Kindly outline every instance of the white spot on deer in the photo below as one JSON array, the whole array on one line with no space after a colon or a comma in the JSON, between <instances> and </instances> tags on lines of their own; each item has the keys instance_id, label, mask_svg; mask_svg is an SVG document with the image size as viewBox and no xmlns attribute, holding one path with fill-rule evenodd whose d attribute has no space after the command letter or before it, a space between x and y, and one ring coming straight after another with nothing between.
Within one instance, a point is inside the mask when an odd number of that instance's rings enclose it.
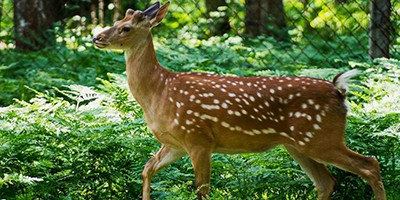
<instances>
[{"instance_id":1,"label":"white spot on deer","mask_svg":"<svg viewBox=\"0 0 400 200\"><path fill-rule=\"evenodd\" d=\"M293 94L289 94L288 99L291 100L293 99L294 95Z\"/></svg>"},{"instance_id":2,"label":"white spot on deer","mask_svg":"<svg viewBox=\"0 0 400 200\"><path fill-rule=\"evenodd\" d=\"M289 87L293 87L293 85L291 84L286 85Z\"/></svg>"},{"instance_id":3,"label":"white spot on deer","mask_svg":"<svg viewBox=\"0 0 400 200\"><path fill-rule=\"evenodd\" d=\"M313 118L309 115L306 116L306 117L308 121L311 121L312 119Z\"/></svg>"},{"instance_id":4,"label":"white spot on deer","mask_svg":"<svg viewBox=\"0 0 400 200\"><path fill-rule=\"evenodd\" d=\"M216 110L220 109L220 106L216 105L213 105L201 104L201 107L205 109L212 110Z\"/></svg>"},{"instance_id":5,"label":"white spot on deer","mask_svg":"<svg viewBox=\"0 0 400 200\"><path fill-rule=\"evenodd\" d=\"M193 122L189 120L186 120L186 124L189 125L193 124Z\"/></svg>"},{"instance_id":6,"label":"white spot on deer","mask_svg":"<svg viewBox=\"0 0 400 200\"><path fill-rule=\"evenodd\" d=\"M254 133L252 131L248 131L247 130L243 131L243 132L248 135L252 135L253 137Z\"/></svg>"},{"instance_id":7,"label":"white spot on deer","mask_svg":"<svg viewBox=\"0 0 400 200\"><path fill-rule=\"evenodd\" d=\"M215 122L218 122L218 118L216 117L205 114L204 114L200 116L200 119L205 120L207 119Z\"/></svg>"},{"instance_id":8,"label":"white spot on deer","mask_svg":"<svg viewBox=\"0 0 400 200\"><path fill-rule=\"evenodd\" d=\"M234 111L230 110L229 110L226 112L230 115L233 115L234 113Z\"/></svg>"},{"instance_id":9,"label":"white spot on deer","mask_svg":"<svg viewBox=\"0 0 400 200\"><path fill-rule=\"evenodd\" d=\"M304 142L300 141L298 141L298 144L302 146L306 145L305 144Z\"/></svg>"},{"instance_id":10,"label":"white spot on deer","mask_svg":"<svg viewBox=\"0 0 400 200\"><path fill-rule=\"evenodd\" d=\"M318 104L317 104L314 106L315 110L319 110L320 109L320 105Z\"/></svg>"},{"instance_id":11,"label":"white spot on deer","mask_svg":"<svg viewBox=\"0 0 400 200\"><path fill-rule=\"evenodd\" d=\"M235 101L239 103L240 102L242 101L238 98L235 98Z\"/></svg>"},{"instance_id":12,"label":"white spot on deer","mask_svg":"<svg viewBox=\"0 0 400 200\"><path fill-rule=\"evenodd\" d=\"M300 97L301 95L301 93L299 92L295 94L297 95L295 96Z\"/></svg>"},{"instance_id":13,"label":"white spot on deer","mask_svg":"<svg viewBox=\"0 0 400 200\"><path fill-rule=\"evenodd\" d=\"M309 99L307 100L310 105L313 105L314 103L315 102L311 99Z\"/></svg>"},{"instance_id":14,"label":"white spot on deer","mask_svg":"<svg viewBox=\"0 0 400 200\"><path fill-rule=\"evenodd\" d=\"M256 99L252 96L249 96L250 101L254 102L255 100Z\"/></svg>"},{"instance_id":15,"label":"white spot on deer","mask_svg":"<svg viewBox=\"0 0 400 200\"><path fill-rule=\"evenodd\" d=\"M169 97L169 101L173 103L174 102L172 97Z\"/></svg>"},{"instance_id":16,"label":"white spot on deer","mask_svg":"<svg viewBox=\"0 0 400 200\"><path fill-rule=\"evenodd\" d=\"M179 123L178 119L175 118L174 121L174 122L177 126Z\"/></svg>"},{"instance_id":17,"label":"white spot on deer","mask_svg":"<svg viewBox=\"0 0 400 200\"><path fill-rule=\"evenodd\" d=\"M183 130L186 130L186 127L185 126L181 126L182 131Z\"/></svg>"},{"instance_id":18,"label":"white spot on deer","mask_svg":"<svg viewBox=\"0 0 400 200\"><path fill-rule=\"evenodd\" d=\"M301 113L300 112L296 112L295 115L296 118L300 118L301 117Z\"/></svg>"},{"instance_id":19,"label":"white spot on deer","mask_svg":"<svg viewBox=\"0 0 400 200\"><path fill-rule=\"evenodd\" d=\"M264 103L268 108L270 105L268 101L265 101Z\"/></svg>"},{"instance_id":20,"label":"white spot on deer","mask_svg":"<svg viewBox=\"0 0 400 200\"><path fill-rule=\"evenodd\" d=\"M306 142L310 142L310 139L306 137L302 139Z\"/></svg>"},{"instance_id":21,"label":"white spot on deer","mask_svg":"<svg viewBox=\"0 0 400 200\"><path fill-rule=\"evenodd\" d=\"M223 127L228 128L230 127L230 124L226 123L228 122L222 121L221 124Z\"/></svg>"},{"instance_id":22,"label":"white spot on deer","mask_svg":"<svg viewBox=\"0 0 400 200\"><path fill-rule=\"evenodd\" d=\"M308 108L307 107L307 104L304 103L300 106L304 109Z\"/></svg>"},{"instance_id":23,"label":"white spot on deer","mask_svg":"<svg viewBox=\"0 0 400 200\"><path fill-rule=\"evenodd\" d=\"M179 108L184 104L180 102L176 102L176 107Z\"/></svg>"},{"instance_id":24,"label":"white spot on deer","mask_svg":"<svg viewBox=\"0 0 400 200\"><path fill-rule=\"evenodd\" d=\"M269 129L263 129L261 130L263 134L273 134L277 133L275 129L271 128L267 128Z\"/></svg>"},{"instance_id":25,"label":"white spot on deer","mask_svg":"<svg viewBox=\"0 0 400 200\"><path fill-rule=\"evenodd\" d=\"M219 104L221 102L217 99L214 99L213 102L215 104Z\"/></svg>"},{"instance_id":26,"label":"white spot on deer","mask_svg":"<svg viewBox=\"0 0 400 200\"><path fill-rule=\"evenodd\" d=\"M283 87L279 86L278 85L277 90L281 90L280 91L283 89L281 88Z\"/></svg>"},{"instance_id":27,"label":"white spot on deer","mask_svg":"<svg viewBox=\"0 0 400 200\"><path fill-rule=\"evenodd\" d=\"M186 113L189 115L193 113L193 111L191 110L186 110Z\"/></svg>"},{"instance_id":28,"label":"white spot on deer","mask_svg":"<svg viewBox=\"0 0 400 200\"><path fill-rule=\"evenodd\" d=\"M306 136L310 138L313 138L314 134L313 132L306 132Z\"/></svg>"},{"instance_id":29,"label":"white spot on deer","mask_svg":"<svg viewBox=\"0 0 400 200\"><path fill-rule=\"evenodd\" d=\"M198 98L197 100L196 98L195 103L200 104L201 102Z\"/></svg>"},{"instance_id":30,"label":"white spot on deer","mask_svg":"<svg viewBox=\"0 0 400 200\"><path fill-rule=\"evenodd\" d=\"M235 130L238 131L242 131L243 129L241 127L237 126L235 126Z\"/></svg>"},{"instance_id":31,"label":"white spot on deer","mask_svg":"<svg viewBox=\"0 0 400 200\"><path fill-rule=\"evenodd\" d=\"M234 114L237 116L241 116L241 113L239 111L235 111Z\"/></svg>"},{"instance_id":32,"label":"white spot on deer","mask_svg":"<svg viewBox=\"0 0 400 200\"><path fill-rule=\"evenodd\" d=\"M262 133L260 132L262 131L255 129L252 130L253 133L258 135Z\"/></svg>"},{"instance_id":33,"label":"white spot on deer","mask_svg":"<svg viewBox=\"0 0 400 200\"><path fill-rule=\"evenodd\" d=\"M275 90L274 89L270 89L270 93L273 94L275 93Z\"/></svg>"},{"instance_id":34,"label":"white spot on deer","mask_svg":"<svg viewBox=\"0 0 400 200\"><path fill-rule=\"evenodd\" d=\"M294 131L295 127L294 126L290 126L289 130L290 129L292 131Z\"/></svg>"},{"instance_id":35,"label":"white spot on deer","mask_svg":"<svg viewBox=\"0 0 400 200\"><path fill-rule=\"evenodd\" d=\"M280 116L280 120L282 121L286 118L284 116Z\"/></svg>"},{"instance_id":36,"label":"white spot on deer","mask_svg":"<svg viewBox=\"0 0 400 200\"><path fill-rule=\"evenodd\" d=\"M225 102L221 104L221 107L225 109L229 108L228 107L228 106Z\"/></svg>"},{"instance_id":37,"label":"white spot on deer","mask_svg":"<svg viewBox=\"0 0 400 200\"><path fill-rule=\"evenodd\" d=\"M221 92L226 93L228 91L226 89L222 88L221 87Z\"/></svg>"},{"instance_id":38,"label":"white spot on deer","mask_svg":"<svg viewBox=\"0 0 400 200\"><path fill-rule=\"evenodd\" d=\"M199 112L194 112L194 116L199 117L200 116Z\"/></svg>"},{"instance_id":39,"label":"white spot on deer","mask_svg":"<svg viewBox=\"0 0 400 200\"><path fill-rule=\"evenodd\" d=\"M228 96L231 97L235 97L237 95L233 93L228 93Z\"/></svg>"},{"instance_id":40,"label":"white spot on deer","mask_svg":"<svg viewBox=\"0 0 400 200\"><path fill-rule=\"evenodd\" d=\"M316 119L318 122L322 122L322 119L320 115L318 114L316 115Z\"/></svg>"},{"instance_id":41,"label":"white spot on deer","mask_svg":"<svg viewBox=\"0 0 400 200\"><path fill-rule=\"evenodd\" d=\"M290 137L289 136L288 134L284 132L280 132L279 135L286 137Z\"/></svg>"},{"instance_id":42,"label":"white spot on deer","mask_svg":"<svg viewBox=\"0 0 400 200\"><path fill-rule=\"evenodd\" d=\"M317 124L313 124L313 128L316 130L321 130L321 127Z\"/></svg>"},{"instance_id":43,"label":"white spot on deer","mask_svg":"<svg viewBox=\"0 0 400 200\"><path fill-rule=\"evenodd\" d=\"M242 115L247 115L248 114L246 110L242 109L241 112L244 114Z\"/></svg>"}]
</instances>

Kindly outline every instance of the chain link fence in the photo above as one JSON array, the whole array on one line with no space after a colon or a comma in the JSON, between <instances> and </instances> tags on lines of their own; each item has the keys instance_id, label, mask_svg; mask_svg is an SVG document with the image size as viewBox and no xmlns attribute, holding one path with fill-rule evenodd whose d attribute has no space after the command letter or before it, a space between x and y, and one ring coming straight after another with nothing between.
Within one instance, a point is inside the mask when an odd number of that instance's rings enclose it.
<instances>
[{"instance_id":1,"label":"chain link fence","mask_svg":"<svg viewBox=\"0 0 400 200\"><path fill-rule=\"evenodd\" d=\"M168 16L161 25L153 30L159 44L164 46L171 45L172 40L176 44L193 48L208 54L208 60L222 59L227 47L233 43L237 46L241 45L245 48L235 47L237 52L244 57L256 54L265 69L279 69L283 66L294 65L335 67L339 63L346 63L350 61L364 61L369 60L370 32L371 27L370 16L370 10L373 0L270 0L266 1L258 0L206 0L194 1L174 0L171 5ZM34 42L25 37L18 37L21 28L27 26L26 22L16 19L18 15L14 13L14 7L23 1L0 0L0 65L10 60L6 58L18 49L18 42L44 47L52 46L55 57L65 57L63 62L68 62L70 55L61 50L66 47L74 51L80 51L93 47L90 43L94 29L100 25L112 25L113 20L123 17L124 10L129 7L142 10L152 2L148 1L134 2L119 0L66 0L57 6L50 9L55 23L48 25L49 30ZM400 42L399 35L400 15L400 6L398 1L392 1L389 15L391 23L382 30L384 39L389 41L389 56L400 58ZM215 41L225 42L226 45L216 45L211 55L206 45ZM35 2L47 2L22 0L31 7ZM39 62L46 67L46 61L38 61L31 57L32 62ZM23 14L34 15L38 13L33 12ZM249 65L239 67L252 67L251 61ZM32 10L28 6L25 10ZM28 49L35 51L42 49ZM233 61L231 65L238 65ZM34 31L29 29L24 32ZM61 66L65 63L57 63Z\"/></svg>"}]
</instances>

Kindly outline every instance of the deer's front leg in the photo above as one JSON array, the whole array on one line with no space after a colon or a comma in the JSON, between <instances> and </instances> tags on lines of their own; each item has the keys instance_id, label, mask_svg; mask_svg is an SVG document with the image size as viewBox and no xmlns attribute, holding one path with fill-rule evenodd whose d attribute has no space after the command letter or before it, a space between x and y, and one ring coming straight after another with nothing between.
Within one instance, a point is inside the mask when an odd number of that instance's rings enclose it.
<instances>
[{"instance_id":1,"label":"deer's front leg","mask_svg":"<svg viewBox=\"0 0 400 200\"><path fill-rule=\"evenodd\" d=\"M209 148L197 146L198 147L191 148L189 152L192 163L194 169L195 179L195 184L197 189L197 193L198 199L207 199L209 198L210 188L209 183L210 185L211 165L211 158L212 150Z\"/></svg>"},{"instance_id":2,"label":"deer's front leg","mask_svg":"<svg viewBox=\"0 0 400 200\"><path fill-rule=\"evenodd\" d=\"M146 164L142 173L143 187L143 195L142 199L145 200L150 200L150 188L151 178L160 170L164 167L180 158L186 154L184 151L176 149L171 148L167 146L163 145L156 154L156 155L149 160Z\"/></svg>"}]
</instances>

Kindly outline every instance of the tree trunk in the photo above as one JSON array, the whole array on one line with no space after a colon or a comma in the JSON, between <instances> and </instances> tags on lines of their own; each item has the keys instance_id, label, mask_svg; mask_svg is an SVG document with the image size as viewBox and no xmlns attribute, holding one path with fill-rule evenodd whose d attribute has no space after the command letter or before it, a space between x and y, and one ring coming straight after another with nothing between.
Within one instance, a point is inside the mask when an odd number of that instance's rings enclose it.
<instances>
[{"instance_id":1,"label":"tree trunk","mask_svg":"<svg viewBox=\"0 0 400 200\"><path fill-rule=\"evenodd\" d=\"M230 29L229 18L226 10L218 9L223 6L227 7L228 6L225 0L206 0L207 17L210 19L212 19L212 23L209 28L210 28L210 34L213 35L221 35L229 31ZM217 15L213 15L213 12L218 12L219 14Z\"/></svg>"},{"instance_id":2,"label":"tree trunk","mask_svg":"<svg viewBox=\"0 0 400 200\"><path fill-rule=\"evenodd\" d=\"M121 17L122 12L122 8L121 1L119 0L113 0L113 3L115 7L114 8L113 22L114 22L120 19Z\"/></svg>"},{"instance_id":3,"label":"tree trunk","mask_svg":"<svg viewBox=\"0 0 400 200\"><path fill-rule=\"evenodd\" d=\"M0 0L0 31L1 29L1 23L2 19L3 7L3 0Z\"/></svg>"},{"instance_id":4,"label":"tree trunk","mask_svg":"<svg viewBox=\"0 0 400 200\"><path fill-rule=\"evenodd\" d=\"M38 50L42 49L47 46L55 45L55 35L53 31L51 31L53 23L62 18L64 14L63 11L64 2L62 1L31 0L14 0L14 17L15 39L16 48L20 50Z\"/></svg>"},{"instance_id":5,"label":"tree trunk","mask_svg":"<svg viewBox=\"0 0 400 200\"><path fill-rule=\"evenodd\" d=\"M98 3L99 7L99 24L103 26L104 24L104 0L99 0L99 5Z\"/></svg>"},{"instance_id":6,"label":"tree trunk","mask_svg":"<svg viewBox=\"0 0 400 200\"><path fill-rule=\"evenodd\" d=\"M381 57L385 57L389 58L390 56L389 52L390 42L390 27L391 29L390 16L391 4L390 0L370 0L370 16L369 39L369 55L372 59Z\"/></svg>"},{"instance_id":7,"label":"tree trunk","mask_svg":"<svg viewBox=\"0 0 400 200\"><path fill-rule=\"evenodd\" d=\"M271 36L279 40L288 40L288 35L283 4L283 0L246 0L246 14L245 19L246 33L252 36L258 36L260 35Z\"/></svg>"}]
</instances>

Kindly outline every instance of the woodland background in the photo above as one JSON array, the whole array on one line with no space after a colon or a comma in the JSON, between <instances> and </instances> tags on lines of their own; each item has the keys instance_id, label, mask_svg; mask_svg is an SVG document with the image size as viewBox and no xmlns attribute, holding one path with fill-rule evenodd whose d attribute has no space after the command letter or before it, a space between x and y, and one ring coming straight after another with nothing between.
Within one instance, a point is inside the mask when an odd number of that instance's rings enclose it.
<instances>
[{"instance_id":1,"label":"woodland background","mask_svg":"<svg viewBox=\"0 0 400 200\"><path fill-rule=\"evenodd\" d=\"M91 43L94 34L117 19L122 18L127 7L142 10L154 2L126 0L0 0L0 199L139 199L141 194L141 172L144 165L160 146L147 129L141 109L127 90L123 52L96 50ZM389 199L400 199L400 79L400 1L382 0L173 0L164 22L153 29L158 57L162 65L173 71L195 71L244 76L276 75L283 76L293 75L318 77L331 80L336 73L355 68L361 69L363 73L353 81L348 100L352 108L349 114L346 135L346 144L361 154L377 157L381 164L382 175ZM317 199L312 183L298 165L288 155L283 148L279 147L264 154L225 155L217 154L213 155L212 188L211 199ZM194 178L189 157L185 157L158 173L153 180L152 197L156 199L195 199ZM339 184L332 199L371 199L373 195L367 183L354 175L331 167Z\"/></svg>"}]
</instances>

